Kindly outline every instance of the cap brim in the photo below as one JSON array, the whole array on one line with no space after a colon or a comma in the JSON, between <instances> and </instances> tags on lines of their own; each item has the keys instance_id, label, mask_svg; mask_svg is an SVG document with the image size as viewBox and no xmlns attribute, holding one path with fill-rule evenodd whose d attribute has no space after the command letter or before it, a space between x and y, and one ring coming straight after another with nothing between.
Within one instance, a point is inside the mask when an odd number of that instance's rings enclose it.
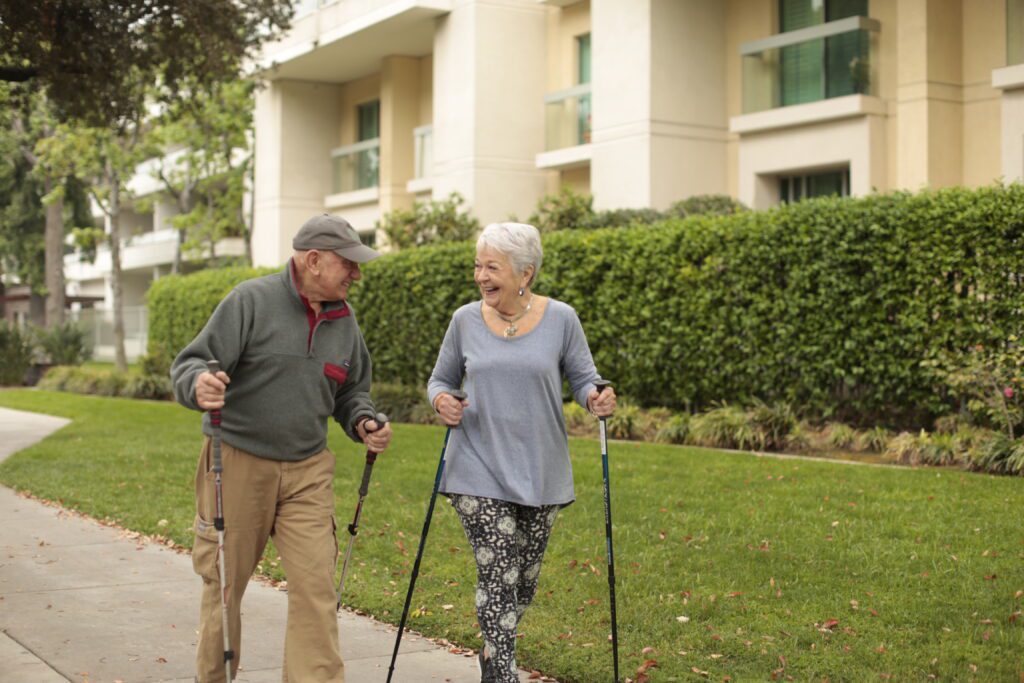
<instances>
[{"instance_id":1,"label":"cap brim","mask_svg":"<svg viewBox=\"0 0 1024 683\"><path fill-rule=\"evenodd\" d=\"M361 244L334 250L336 254L348 259L357 263L364 263L375 259L379 257L380 253L373 249Z\"/></svg>"}]
</instances>

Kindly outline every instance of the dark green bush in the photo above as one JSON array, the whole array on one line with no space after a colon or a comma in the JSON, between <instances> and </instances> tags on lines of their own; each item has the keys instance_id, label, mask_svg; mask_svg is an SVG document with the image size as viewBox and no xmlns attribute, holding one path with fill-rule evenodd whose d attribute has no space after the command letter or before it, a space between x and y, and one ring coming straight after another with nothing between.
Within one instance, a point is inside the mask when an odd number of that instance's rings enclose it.
<instances>
[{"instance_id":1,"label":"dark green bush","mask_svg":"<svg viewBox=\"0 0 1024 683\"><path fill-rule=\"evenodd\" d=\"M740 202L727 195L697 195L674 203L667 212L673 216L683 218L696 215L729 215L746 210L745 206Z\"/></svg>"},{"instance_id":2,"label":"dark green bush","mask_svg":"<svg viewBox=\"0 0 1024 683\"><path fill-rule=\"evenodd\" d=\"M952 398L922 361L982 344L989 348L1024 332L1024 186L1017 184L972 190L958 189L873 196L857 199L820 198L765 211L746 211L724 216L699 216L628 229L560 231L544 235L545 259L535 289L577 308L600 372L616 381L617 391L645 405L660 405L692 412L725 400L740 404L786 402L806 412L858 425L930 426L934 417L956 410ZM453 310L479 296L472 280L473 244L459 243L399 252L367 264L352 298L374 359L376 379L416 386L425 385ZM243 274L219 272L159 280L151 294L151 345L162 344L173 356L202 326L218 300Z\"/></svg>"},{"instance_id":3,"label":"dark green bush","mask_svg":"<svg viewBox=\"0 0 1024 683\"><path fill-rule=\"evenodd\" d=\"M26 372L32 361L32 342L30 334L15 325L11 325L4 321L0 321L0 386L19 386L23 384Z\"/></svg>"},{"instance_id":4,"label":"dark green bush","mask_svg":"<svg viewBox=\"0 0 1024 683\"><path fill-rule=\"evenodd\" d=\"M453 192L447 199L424 202L415 202L410 209L397 209L383 216L376 226L387 238L387 243L396 250L420 247L428 244L469 240L481 229L479 221L463 207L465 199L459 194Z\"/></svg>"},{"instance_id":5,"label":"dark green bush","mask_svg":"<svg viewBox=\"0 0 1024 683\"><path fill-rule=\"evenodd\" d=\"M88 334L82 326L72 320L67 322L47 328L35 328L34 333L36 342L48 362L54 365L79 365L92 357L92 349L88 342Z\"/></svg>"}]
</instances>

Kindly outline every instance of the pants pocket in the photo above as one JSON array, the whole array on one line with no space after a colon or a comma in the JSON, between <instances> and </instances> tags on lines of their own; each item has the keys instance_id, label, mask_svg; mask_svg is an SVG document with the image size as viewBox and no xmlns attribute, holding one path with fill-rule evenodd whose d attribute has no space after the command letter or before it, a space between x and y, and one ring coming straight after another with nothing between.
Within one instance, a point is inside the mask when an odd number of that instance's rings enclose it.
<instances>
[{"instance_id":1,"label":"pants pocket","mask_svg":"<svg viewBox=\"0 0 1024 683\"><path fill-rule=\"evenodd\" d=\"M194 527L195 533L195 539L192 551L193 570L207 582L214 582L219 581L218 559L218 533L213 524L205 520L197 514Z\"/></svg>"}]
</instances>

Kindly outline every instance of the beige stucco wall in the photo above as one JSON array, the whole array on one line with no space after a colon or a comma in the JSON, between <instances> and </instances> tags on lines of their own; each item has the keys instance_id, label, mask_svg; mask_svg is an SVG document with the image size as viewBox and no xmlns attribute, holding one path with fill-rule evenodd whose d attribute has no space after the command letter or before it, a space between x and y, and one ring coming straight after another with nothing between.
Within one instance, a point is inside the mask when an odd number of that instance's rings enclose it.
<instances>
[{"instance_id":1,"label":"beige stucco wall","mask_svg":"<svg viewBox=\"0 0 1024 683\"><path fill-rule=\"evenodd\" d=\"M338 144L340 89L337 85L292 81L273 81L257 93L255 113L255 187L256 191L254 225L252 244L254 264L275 266L285 261L291 250L291 238L306 219L322 211L324 197L328 194L331 181L330 150Z\"/></svg>"},{"instance_id":2,"label":"beige stucco wall","mask_svg":"<svg viewBox=\"0 0 1024 683\"><path fill-rule=\"evenodd\" d=\"M1006 47L1006 27L1005 0L965 0L963 7L963 26L962 75L964 87L963 123L964 129L963 184L970 186L988 185L1001 174L1000 91L991 86L991 72L1005 63Z\"/></svg>"},{"instance_id":3,"label":"beige stucco wall","mask_svg":"<svg viewBox=\"0 0 1024 683\"><path fill-rule=\"evenodd\" d=\"M549 8L546 20L547 50L547 66L546 91L551 92L561 90L577 84L578 66L577 37L591 32L591 0L584 0L562 8Z\"/></svg>"},{"instance_id":4,"label":"beige stucco wall","mask_svg":"<svg viewBox=\"0 0 1024 683\"><path fill-rule=\"evenodd\" d=\"M528 215L545 192L547 173L536 168L534 157L544 149L544 103L546 64L546 7L517 0L493 0L486 2L459 0L450 13L437 21L433 59L434 119L434 158L433 197L445 197L454 190L462 194L483 223L505 219L509 214Z\"/></svg>"},{"instance_id":5,"label":"beige stucco wall","mask_svg":"<svg viewBox=\"0 0 1024 683\"><path fill-rule=\"evenodd\" d=\"M339 86L340 100L340 115L338 121L338 139L335 146L349 145L357 142L358 130L358 106L379 99L381 95L381 77L378 73L370 76L343 84Z\"/></svg>"},{"instance_id":6,"label":"beige stucco wall","mask_svg":"<svg viewBox=\"0 0 1024 683\"><path fill-rule=\"evenodd\" d=\"M776 4L770 0L727 0L726 8L725 55L725 89L726 115L731 118L742 114L742 61L739 47L744 43L766 37L777 32L777 19ZM727 136L726 153L726 186L728 194L739 197L739 135L731 133Z\"/></svg>"}]
</instances>

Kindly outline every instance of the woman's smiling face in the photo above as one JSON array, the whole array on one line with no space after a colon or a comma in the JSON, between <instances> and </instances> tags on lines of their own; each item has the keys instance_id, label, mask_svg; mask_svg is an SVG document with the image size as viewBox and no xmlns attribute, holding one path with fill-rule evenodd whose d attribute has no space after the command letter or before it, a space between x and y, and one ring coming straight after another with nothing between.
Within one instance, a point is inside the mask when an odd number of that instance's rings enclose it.
<instances>
[{"instance_id":1,"label":"woman's smiling face","mask_svg":"<svg viewBox=\"0 0 1024 683\"><path fill-rule=\"evenodd\" d=\"M529 280L527 274L517 274L505 253L486 247L477 251L475 262L474 280L480 289L482 298L487 305L505 314L514 314L517 310L516 302L519 297L518 290L526 286Z\"/></svg>"}]
</instances>

